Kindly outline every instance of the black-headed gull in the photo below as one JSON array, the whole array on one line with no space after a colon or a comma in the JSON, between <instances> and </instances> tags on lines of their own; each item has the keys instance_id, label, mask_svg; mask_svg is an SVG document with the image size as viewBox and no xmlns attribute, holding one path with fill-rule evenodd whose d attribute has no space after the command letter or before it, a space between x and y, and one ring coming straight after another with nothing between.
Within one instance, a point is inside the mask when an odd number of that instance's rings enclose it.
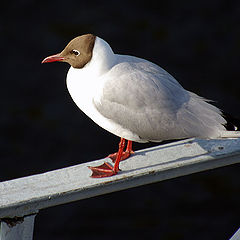
<instances>
[{"instance_id":1,"label":"black-headed gull","mask_svg":"<svg viewBox=\"0 0 240 240\"><path fill-rule=\"evenodd\" d=\"M221 112L218 108L210 104L203 98L193 93L186 90L178 83L176 79L163 69L155 64L143 59L132 56L115 54L107 42L102 39L91 34L87 34L72 39L61 53L47 57L42 61L43 63L59 61L69 63L71 66L67 75L67 87L73 100L80 109L96 123L103 128L121 138L118 152L114 154L109 155L115 162L114 166L106 162L103 165L95 167L89 167L92 171L92 178L105 177L115 175L119 170L119 162L128 157L133 153L132 146L132 141L141 142L146 142L150 141L157 142L170 139L178 139L195 137L204 138L217 138L222 136L226 130L224 126L226 120L222 117ZM128 140L127 148L124 152L125 143L125 139Z\"/></svg>"}]
</instances>

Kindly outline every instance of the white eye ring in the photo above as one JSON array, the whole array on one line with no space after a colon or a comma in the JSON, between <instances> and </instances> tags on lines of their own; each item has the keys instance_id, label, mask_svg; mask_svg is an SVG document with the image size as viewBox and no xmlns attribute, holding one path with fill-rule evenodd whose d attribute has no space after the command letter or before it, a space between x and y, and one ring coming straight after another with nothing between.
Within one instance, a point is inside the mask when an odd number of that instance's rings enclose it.
<instances>
[{"instance_id":1,"label":"white eye ring","mask_svg":"<svg viewBox=\"0 0 240 240\"><path fill-rule=\"evenodd\" d=\"M72 53L77 56L81 55L80 54L80 52L79 51L74 49L73 51L72 49Z\"/></svg>"}]
</instances>

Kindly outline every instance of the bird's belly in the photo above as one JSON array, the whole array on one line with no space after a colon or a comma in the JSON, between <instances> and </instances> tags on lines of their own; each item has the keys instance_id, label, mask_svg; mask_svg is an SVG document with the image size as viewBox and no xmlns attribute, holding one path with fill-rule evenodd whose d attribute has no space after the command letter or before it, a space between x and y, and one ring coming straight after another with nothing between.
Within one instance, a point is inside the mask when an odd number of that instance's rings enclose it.
<instances>
[{"instance_id":1,"label":"bird's belly","mask_svg":"<svg viewBox=\"0 0 240 240\"><path fill-rule=\"evenodd\" d=\"M96 92L96 84L81 84L84 83L80 80L76 81L73 79L69 79L68 77L67 82L67 87L70 94L73 100L78 107L90 118L97 124L101 127L115 135L126 139L138 142L147 142L141 139L140 139L138 135L123 127L112 120L103 116L103 115L99 113L95 106L93 100Z\"/></svg>"}]
</instances>

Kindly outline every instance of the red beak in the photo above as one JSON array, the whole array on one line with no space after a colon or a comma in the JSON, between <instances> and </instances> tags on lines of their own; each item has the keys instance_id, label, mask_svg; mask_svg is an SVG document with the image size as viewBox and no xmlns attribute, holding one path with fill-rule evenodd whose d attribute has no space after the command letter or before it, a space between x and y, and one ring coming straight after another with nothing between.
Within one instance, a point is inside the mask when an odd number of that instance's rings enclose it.
<instances>
[{"instance_id":1,"label":"red beak","mask_svg":"<svg viewBox=\"0 0 240 240\"><path fill-rule=\"evenodd\" d=\"M64 57L61 57L60 54L54 54L56 55L52 55L50 56L45 58L41 63L46 63L50 62L63 61L64 59Z\"/></svg>"}]
</instances>

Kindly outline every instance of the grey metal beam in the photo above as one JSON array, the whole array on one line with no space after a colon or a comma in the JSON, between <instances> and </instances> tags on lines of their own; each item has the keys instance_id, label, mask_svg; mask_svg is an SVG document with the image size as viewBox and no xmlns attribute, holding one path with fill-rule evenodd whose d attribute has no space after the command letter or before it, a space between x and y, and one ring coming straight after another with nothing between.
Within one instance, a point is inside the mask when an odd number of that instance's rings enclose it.
<instances>
[{"instance_id":1,"label":"grey metal beam","mask_svg":"<svg viewBox=\"0 0 240 240\"><path fill-rule=\"evenodd\" d=\"M3 219L0 223L0 240L32 240L33 235L34 223L35 215L29 215L31 216L26 216L21 218L11 219Z\"/></svg>"},{"instance_id":2,"label":"grey metal beam","mask_svg":"<svg viewBox=\"0 0 240 240\"><path fill-rule=\"evenodd\" d=\"M9 218L25 216L36 212L41 209L99 195L164 180L194 173L240 162L240 138L226 139L209 140L189 139L138 151L126 161L121 162L120 167L122 171L117 175L107 178L94 179L90 177L91 173L87 166L96 166L101 164L105 161L110 162L110 159L103 159L57 170L4 182L0 182L0 218Z\"/></svg>"}]
</instances>

